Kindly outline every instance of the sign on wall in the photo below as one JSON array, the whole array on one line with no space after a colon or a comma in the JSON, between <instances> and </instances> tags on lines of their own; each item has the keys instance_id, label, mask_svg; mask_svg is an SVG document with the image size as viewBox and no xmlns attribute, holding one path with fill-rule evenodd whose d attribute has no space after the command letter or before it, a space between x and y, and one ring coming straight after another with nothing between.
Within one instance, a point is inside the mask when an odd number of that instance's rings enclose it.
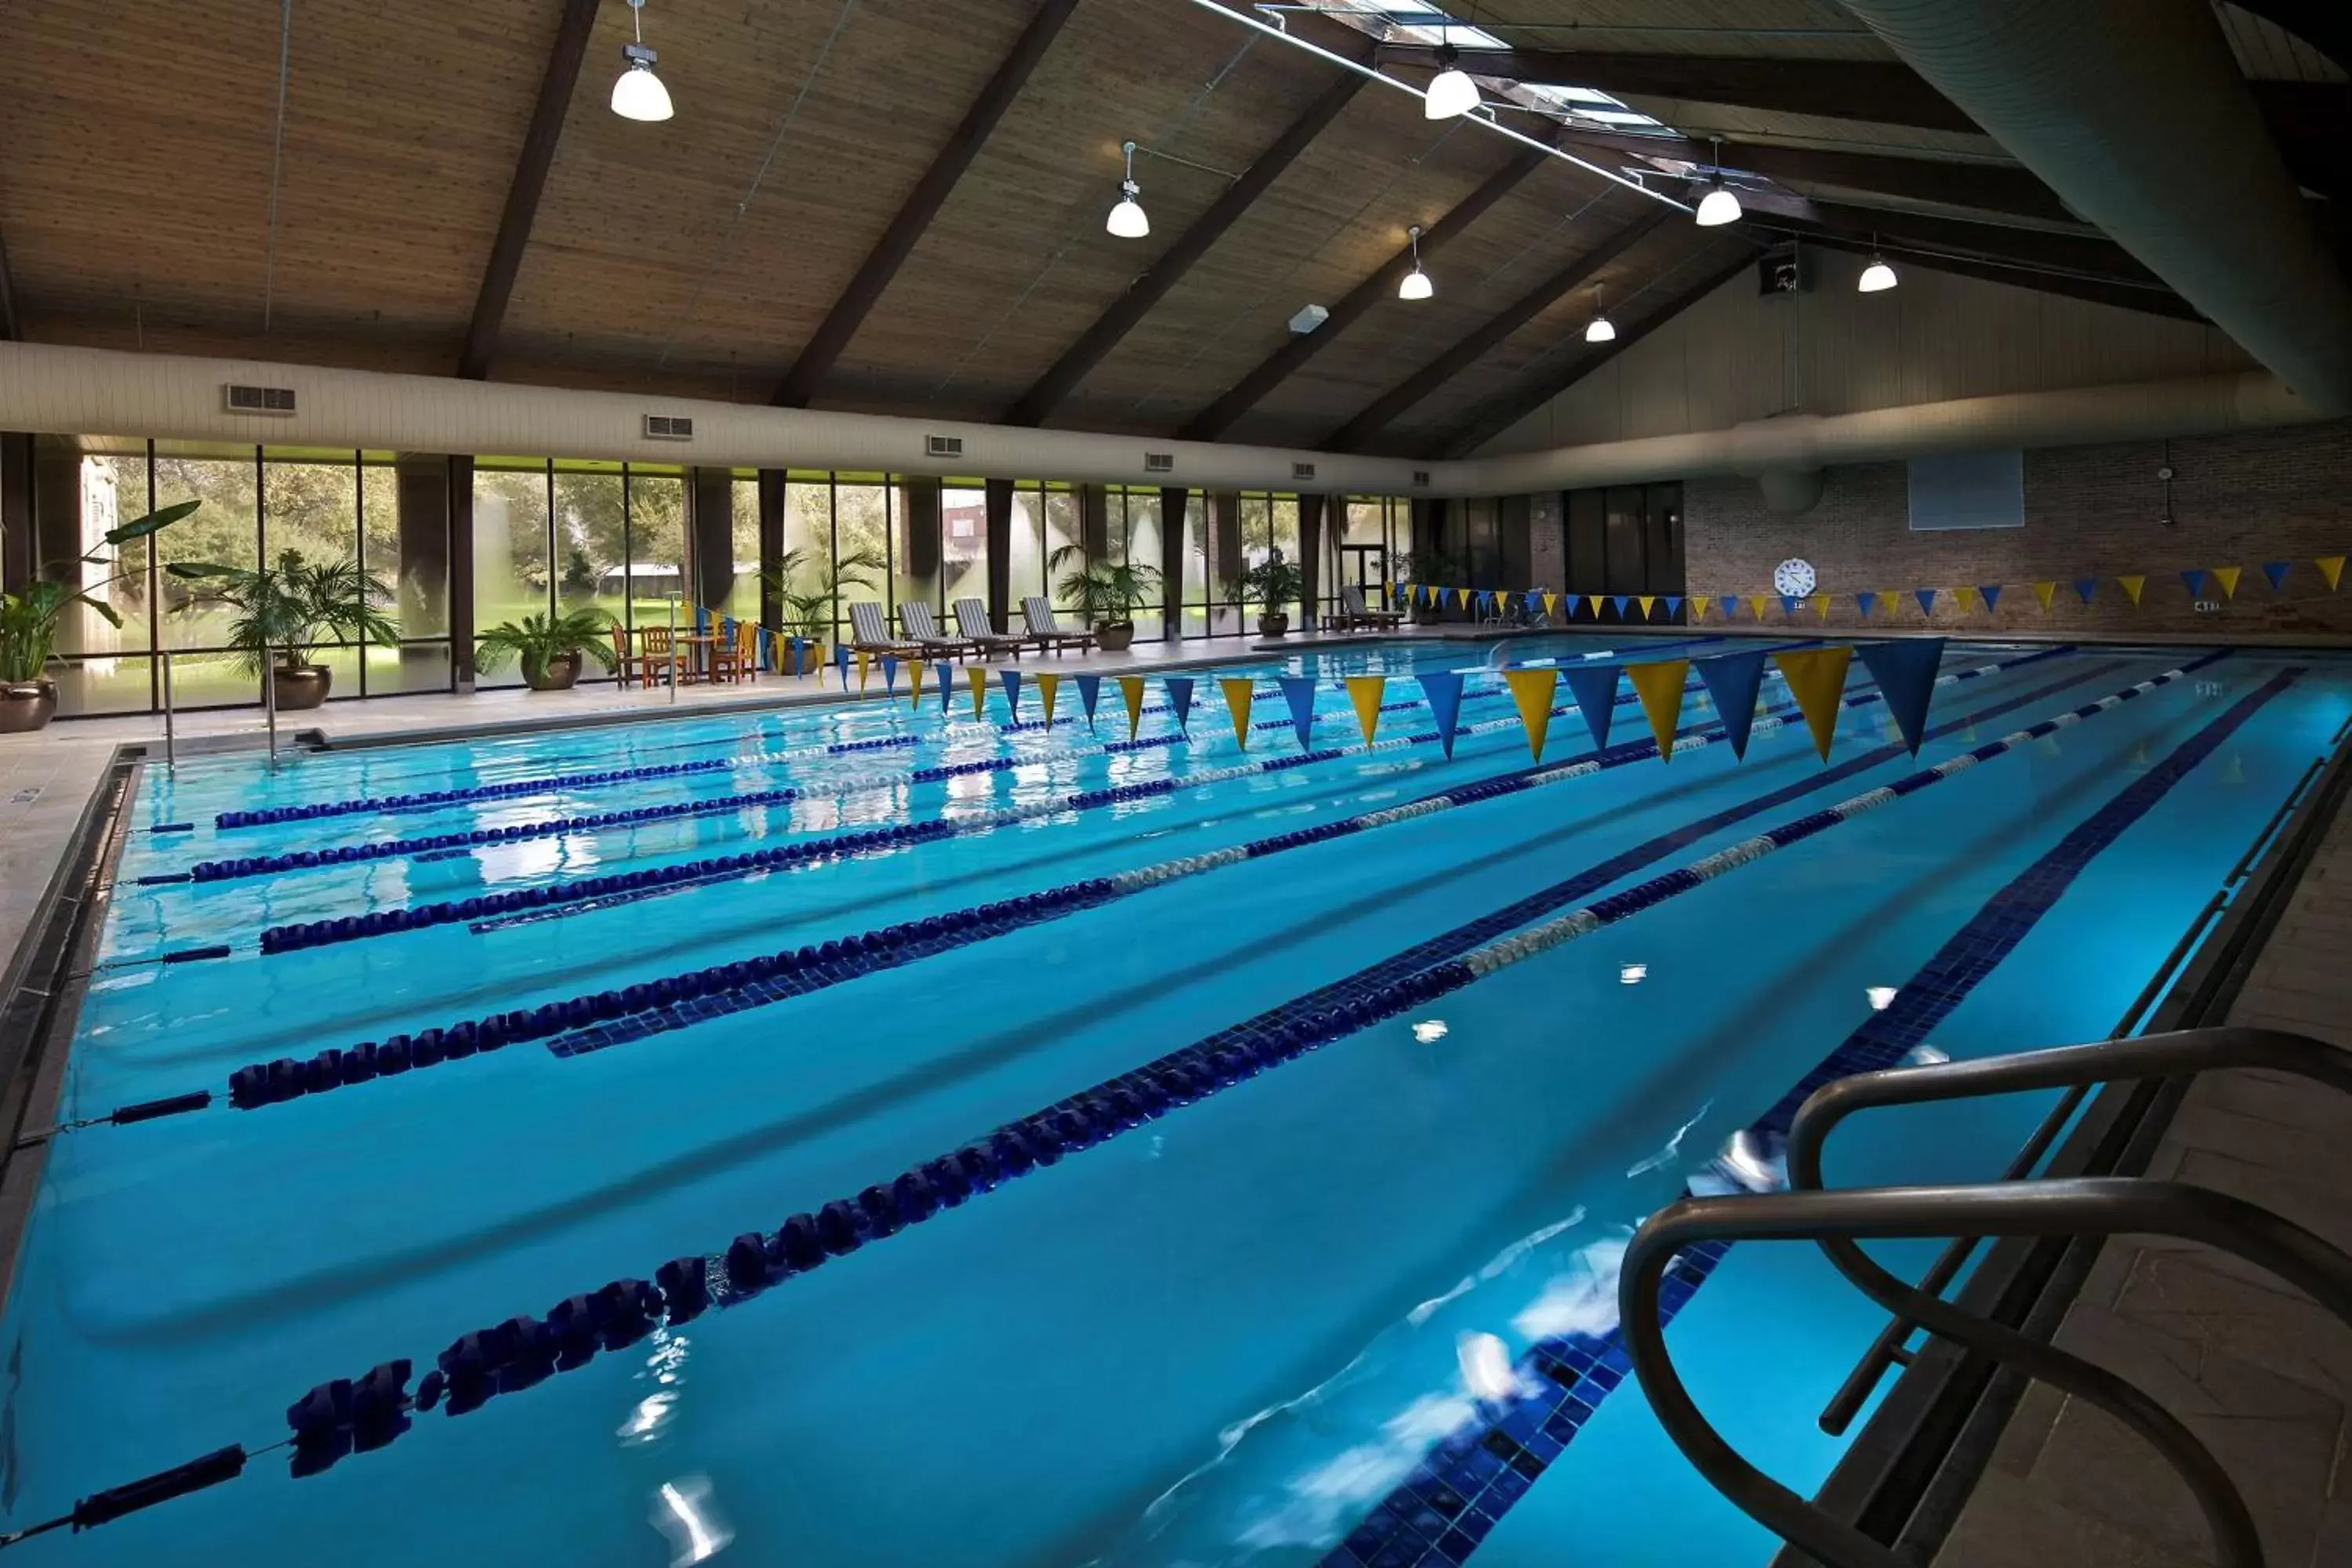
<instances>
[{"instance_id":1,"label":"sign on wall","mask_svg":"<svg viewBox=\"0 0 2352 1568\"><path fill-rule=\"evenodd\" d=\"M2024 527L2021 449L1911 459L1908 464L1909 527L1913 531L1950 531Z\"/></svg>"}]
</instances>

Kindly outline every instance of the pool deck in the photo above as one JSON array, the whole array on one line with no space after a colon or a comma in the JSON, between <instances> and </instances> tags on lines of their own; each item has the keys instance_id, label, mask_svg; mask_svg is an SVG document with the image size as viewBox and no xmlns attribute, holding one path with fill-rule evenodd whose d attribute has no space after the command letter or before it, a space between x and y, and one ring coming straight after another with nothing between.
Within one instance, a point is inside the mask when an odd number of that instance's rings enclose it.
<instances>
[{"instance_id":1,"label":"pool deck","mask_svg":"<svg viewBox=\"0 0 2352 1568\"><path fill-rule=\"evenodd\" d=\"M2056 1344L2128 1378L2178 1415L2228 1471L2252 1512L2271 1568L2326 1568L2352 1563L2352 1327L2253 1266L2187 1242L2118 1237L2106 1246L2055 1338ZM2028 1390L1938 1557L1937 1568L2184 1568L2214 1562L2201 1518L2183 1484L2141 1440L2102 1413L2038 1384ZM2166 1132L2148 1170L2257 1203L2352 1251L2352 1099L2304 1080L2256 1069L2200 1077ZM2352 1049L2352 810L2338 813L2232 1006L2228 1022L2294 1030Z\"/></svg>"}]
</instances>

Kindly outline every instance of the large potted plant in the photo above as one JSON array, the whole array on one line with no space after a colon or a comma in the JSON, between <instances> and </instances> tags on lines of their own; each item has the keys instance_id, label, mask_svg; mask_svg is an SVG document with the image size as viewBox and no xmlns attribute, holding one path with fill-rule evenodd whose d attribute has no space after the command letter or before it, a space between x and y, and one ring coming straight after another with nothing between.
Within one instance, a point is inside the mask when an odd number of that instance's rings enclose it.
<instances>
[{"instance_id":1,"label":"large potted plant","mask_svg":"<svg viewBox=\"0 0 2352 1568\"><path fill-rule=\"evenodd\" d=\"M608 671L615 659L611 637L614 616L601 608L587 606L550 616L536 612L524 615L520 622L505 621L480 633L477 640L477 667L484 671L496 670L510 657L518 658L526 685L533 691L569 690L578 679L583 658L592 658Z\"/></svg>"},{"instance_id":2,"label":"large potted plant","mask_svg":"<svg viewBox=\"0 0 2352 1568\"><path fill-rule=\"evenodd\" d=\"M844 589L875 587L873 574L887 570L887 562L871 549L860 548L836 558L824 552L795 547L785 552L775 567L761 575L763 586L776 597L781 606L781 627L786 637L800 646L803 670L822 670L828 639L837 625Z\"/></svg>"},{"instance_id":3,"label":"large potted plant","mask_svg":"<svg viewBox=\"0 0 2352 1568\"><path fill-rule=\"evenodd\" d=\"M1131 646L1135 630L1133 615L1136 608L1152 600L1160 592L1162 575L1156 568L1144 564L1102 559L1070 568L1055 584L1056 593L1089 623L1098 647L1105 651L1123 651Z\"/></svg>"},{"instance_id":4,"label":"large potted plant","mask_svg":"<svg viewBox=\"0 0 2352 1568\"><path fill-rule=\"evenodd\" d=\"M1259 624L1263 636L1271 638L1286 635L1290 621L1287 606L1303 596L1304 576L1297 564L1288 562L1278 547L1270 550L1265 559L1248 567L1241 576L1240 584L1244 600L1255 599L1263 605Z\"/></svg>"},{"instance_id":5,"label":"large potted plant","mask_svg":"<svg viewBox=\"0 0 2352 1568\"><path fill-rule=\"evenodd\" d=\"M19 593L0 594L0 732L25 732L42 729L55 714L58 701L57 683L47 675L59 621L68 608L79 605L92 610L119 630L122 623L119 613L96 592L142 574L142 567L116 573L95 584L79 584L62 576L42 577L26 584ZM106 531L102 541L110 549L143 539L196 510L201 502L188 500ZM79 557L51 564L50 570L79 578L81 566L105 564L102 552L93 551Z\"/></svg>"},{"instance_id":6,"label":"large potted plant","mask_svg":"<svg viewBox=\"0 0 2352 1568\"><path fill-rule=\"evenodd\" d=\"M275 565L254 569L207 563L175 563L165 568L172 576L199 585L184 609L209 603L226 604L237 612L226 638L229 647L244 656L245 667L257 673L268 667L276 709L291 711L318 708L330 695L332 671L314 658L316 649L333 641L396 645L398 630L380 607L393 600L393 590L352 559L311 563L291 549L281 552Z\"/></svg>"}]
</instances>

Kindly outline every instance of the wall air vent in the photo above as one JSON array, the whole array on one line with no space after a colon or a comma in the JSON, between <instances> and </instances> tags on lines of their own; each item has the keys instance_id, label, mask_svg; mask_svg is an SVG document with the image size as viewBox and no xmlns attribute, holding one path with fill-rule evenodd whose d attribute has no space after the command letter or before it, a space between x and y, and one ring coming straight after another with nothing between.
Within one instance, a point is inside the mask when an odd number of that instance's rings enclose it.
<instances>
[{"instance_id":1,"label":"wall air vent","mask_svg":"<svg viewBox=\"0 0 2352 1568\"><path fill-rule=\"evenodd\" d=\"M1294 482L1310 482L1316 478L1316 467L1313 463L1294 462L1292 466Z\"/></svg>"},{"instance_id":2,"label":"wall air vent","mask_svg":"<svg viewBox=\"0 0 2352 1568\"><path fill-rule=\"evenodd\" d=\"M1412 482L1414 488L1427 488L1431 482L1430 470L1412 470Z\"/></svg>"},{"instance_id":3,"label":"wall air vent","mask_svg":"<svg viewBox=\"0 0 2352 1568\"><path fill-rule=\"evenodd\" d=\"M1145 470L1150 473L1172 473L1175 460L1174 454L1146 452L1144 465Z\"/></svg>"},{"instance_id":4,"label":"wall air vent","mask_svg":"<svg viewBox=\"0 0 2352 1568\"><path fill-rule=\"evenodd\" d=\"M688 416L646 415L644 418L644 434L646 438L670 440L691 440L694 436L693 419Z\"/></svg>"},{"instance_id":5,"label":"wall air vent","mask_svg":"<svg viewBox=\"0 0 2352 1568\"><path fill-rule=\"evenodd\" d=\"M224 389L226 410L233 413L278 416L292 416L296 412L296 395L293 389L226 384Z\"/></svg>"},{"instance_id":6,"label":"wall air vent","mask_svg":"<svg viewBox=\"0 0 2352 1568\"><path fill-rule=\"evenodd\" d=\"M937 458L960 458L963 455L964 446L962 438L958 437L937 435L929 435L926 438L927 456Z\"/></svg>"}]
</instances>

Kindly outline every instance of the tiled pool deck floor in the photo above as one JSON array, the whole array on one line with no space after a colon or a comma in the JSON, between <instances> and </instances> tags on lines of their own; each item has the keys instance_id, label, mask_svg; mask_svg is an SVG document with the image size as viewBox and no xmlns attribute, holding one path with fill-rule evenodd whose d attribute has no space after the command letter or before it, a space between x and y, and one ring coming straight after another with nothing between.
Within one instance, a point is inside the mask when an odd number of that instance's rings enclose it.
<instances>
[{"instance_id":1,"label":"tiled pool deck floor","mask_svg":"<svg viewBox=\"0 0 2352 1568\"><path fill-rule=\"evenodd\" d=\"M2181 1419L2228 1470L2256 1520L2270 1568L2341 1568L2352 1560L2352 1327L2254 1267L2189 1243L2121 1237L2105 1247L2055 1342L2135 1382ZM2201 1517L2184 1486L2142 1441L2103 1414L2039 1384L2027 1392L1937 1563L1939 1568L2181 1568L2214 1562ZM2193 1088L2157 1152L2149 1174L2183 1180L2258 1203L2352 1251L2352 1100L2302 1079L2244 1069L2204 1076ZM2352 1048L2352 813L2339 813L2231 1010L2230 1023L2289 1028Z\"/></svg>"}]
</instances>

